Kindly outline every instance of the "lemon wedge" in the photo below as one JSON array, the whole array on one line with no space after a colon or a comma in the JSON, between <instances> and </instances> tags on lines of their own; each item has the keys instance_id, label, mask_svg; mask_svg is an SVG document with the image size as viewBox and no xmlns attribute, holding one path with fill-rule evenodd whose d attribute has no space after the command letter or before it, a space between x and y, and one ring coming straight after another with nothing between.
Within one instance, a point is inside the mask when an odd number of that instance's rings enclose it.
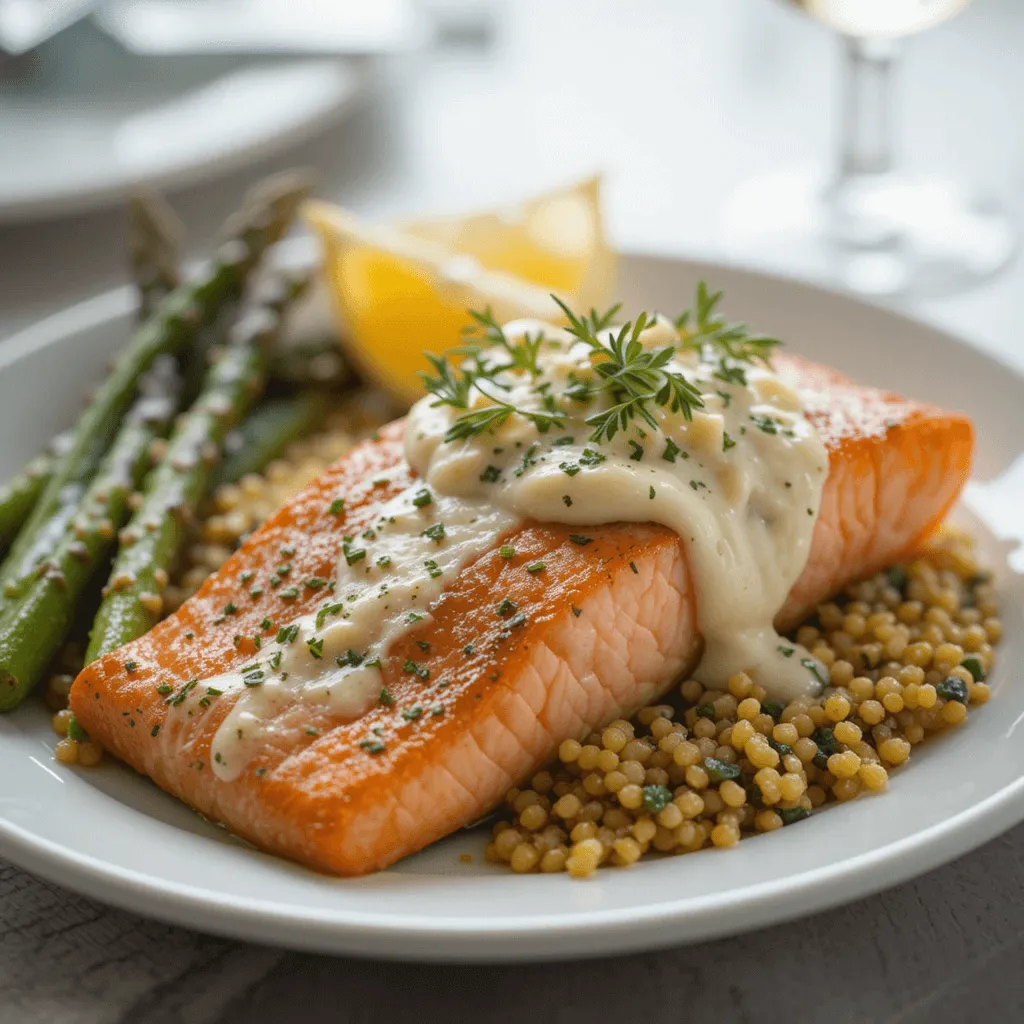
<instances>
[{"instance_id":1,"label":"lemon wedge","mask_svg":"<svg viewBox=\"0 0 1024 1024\"><path fill-rule=\"evenodd\" d=\"M463 329L472 322L466 310L490 307L500 322L525 316L558 322L564 318L549 294L553 292L586 308L606 302L614 276L614 256L605 243L599 210L599 187L596 180L507 209L460 218L421 220L397 227L367 226L342 208L319 202L307 203L303 215L323 241L325 280L345 329L346 349L363 374L396 399L408 404L424 394L416 371L430 369L423 352L443 353L461 342Z\"/></svg>"},{"instance_id":2,"label":"lemon wedge","mask_svg":"<svg viewBox=\"0 0 1024 1024\"><path fill-rule=\"evenodd\" d=\"M471 255L485 268L509 273L564 296L569 296L583 308L604 306L612 296L616 267L615 255L606 242L601 211L601 181L596 176L569 187L553 191L507 207L468 216L413 220L403 224L407 233L436 242L453 252Z\"/></svg>"}]
</instances>

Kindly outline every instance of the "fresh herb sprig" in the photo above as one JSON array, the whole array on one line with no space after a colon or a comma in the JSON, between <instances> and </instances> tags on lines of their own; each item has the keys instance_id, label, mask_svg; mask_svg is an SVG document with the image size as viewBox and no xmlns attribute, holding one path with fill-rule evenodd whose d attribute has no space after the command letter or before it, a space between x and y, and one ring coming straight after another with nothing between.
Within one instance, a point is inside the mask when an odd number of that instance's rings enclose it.
<instances>
[{"instance_id":1,"label":"fresh herb sprig","mask_svg":"<svg viewBox=\"0 0 1024 1024\"><path fill-rule=\"evenodd\" d=\"M645 312L615 331L609 327L622 305L615 305L603 313L594 310L578 316L562 300L552 296L567 318L569 333L590 348L595 377L570 376L570 384L561 397L587 405L603 395L610 404L584 420L593 428L588 440L605 443L639 419L657 431L654 407L666 408L689 419L704 405L699 389L682 374L667 369L678 346L670 345L652 349L644 347L640 336L656 321ZM533 388L540 399L541 409L522 408L494 394L492 389L509 390L499 377L505 371L520 371L535 378L541 374L539 359L544 334L509 339L489 306L483 312L468 311L473 321L466 330L467 343L452 351L463 360L456 368L446 356L427 355L435 374L419 373L427 391L435 397L434 405L448 405L460 412L444 435L447 442L466 439L501 428L514 413L532 422L541 434L565 423L567 413L558 406L546 383ZM776 338L751 333L746 324L727 322L717 311L723 292L710 292L705 282L699 281L694 306L674 319L683 351L697 351L717 365L713 376L727 383L746 384L745 366L758 361L768 366L772 350L781 343ZM469 406L474 387L493 404L471 412Z\"/></svg>"},{"instance_id":2,"label":"fresh herb sprig","mask_svg":"<svg viewBox=\"0 0 1024 1024\"><path fill-rule=\"evenodd\" d=\"M564 426L565 413L557 410L545 411L523 409L497 398L479 388L479 378L477 384L478 389L492 401L494 405L466 413L456 418L445 434L445 441L449 442L468 438L487 431L495 431L505 424L512 414L517 414L531 421L540 433L546 433L554 426Z\"/></svg>"},{"instance_id":3,"label":"fresh herb sprig","mask_svg":"<svg viewBox=\"0 0 1024 1024\"><path fill-rule=\"evenodd\" d=\"M694 308L683 311L673 322L683 338L684 349L705 353L706 348L719 364L714 376L728 383L745 384L746 380L742 364L758 362L768 366L772 352L781 343L779 339L765 335L751 333L746 323L729 323L716 311L724 293L709 291L705 281L701 280L697 286Z\"/></svg>"},{"instance_id":4,"label":"fresh herb sprig","mask_svg":"<svg viewBox=\"0 0 1024 1024\"><path fill-rule=\"evenodd\" d=\"M568 319L568 332L591 348L599 381L591 387L593 395L604 393L614 402L612 406L586 418L585 422L594 428L590 438L593 442L610 441L618 430L625 430L638 416L654 430L659 427L651 411L651 405L667 407L674 412L681 412L686 419L692 419L693 410L704 405L698 389L682 375L665 369L676 352L672 345L646 350L639 338L655 320L642 311L636 319L623 325L617 333L601 338L617 308L600 317L593 310L590 316L579 317L560 300L553 296Z\"/></svg>"}]
</instances>

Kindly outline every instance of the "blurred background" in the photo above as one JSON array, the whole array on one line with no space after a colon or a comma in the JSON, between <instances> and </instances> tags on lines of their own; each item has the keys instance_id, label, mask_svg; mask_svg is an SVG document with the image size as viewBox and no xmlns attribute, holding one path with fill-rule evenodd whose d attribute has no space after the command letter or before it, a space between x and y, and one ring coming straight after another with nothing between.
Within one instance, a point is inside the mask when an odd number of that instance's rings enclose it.
<instances>
[{"instance_id":1,"label":"blurred background","mask_svg":"<svg viewBox=\"0 0 1024 1024\"><path fill-rule=\"evenodd\" d=\"M595 172L604 173L607 229L618 247L745 263L856 290L892 302L1005 353L1021 310L1022 272L1016 257L1018 214L1024 194L1024 151L1012 112L1023 87L1024 4L1012 0L429 0L0 0L0 336L124 278L122 197L129 188L155 182L169 191L198 253L246 184L272 169L301 163L318 169L321 195L370 217L449 212L501 204Z\"/></svg>"}]
</instances>

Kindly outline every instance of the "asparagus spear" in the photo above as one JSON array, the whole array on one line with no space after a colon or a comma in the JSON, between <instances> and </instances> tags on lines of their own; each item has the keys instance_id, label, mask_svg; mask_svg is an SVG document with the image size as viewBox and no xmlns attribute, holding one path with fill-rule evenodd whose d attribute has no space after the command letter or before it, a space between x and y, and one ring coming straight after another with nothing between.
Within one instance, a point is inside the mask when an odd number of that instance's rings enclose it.
<instances>
[{"instance_id":1,"label":"asparagus spear","mask_svg":"<svg viewBox=\"0 0 1024 1024\"><path fill-rule=\"evenodd\" d=\"M180 285L179 261L181 242L184 236L183 226L163 197L156 191L146 189L130 197L128 204L128 230L127 245L131 275L140 295L139 321L144 322L152 315L168 293Z\"/></svg>"},{"instance_id":2,"label":"asparagus spear","mask_svg":"<svg viewBox=\"0 0 1024 1024\"><path fill-rule=\"evenodd\" d=\"M54 465L58 458L68 447L69 435L61 434L52 441L48 450L32 460L21 469L17 475L0 487L0 551L7 549L13 541L51 477Z\"/></svg>"},{"instance_id":3,"label":"asparagus spear","mask_svg":"<svg viewBox=\"0 0 1024 1024\"><path fill-rule=\"evenodd\" d=\"M281 455L291 443L308 433L322 421L330 406L329 399L323 393L311 391L262 402L225 440L224 449L225 454L215 476L213 487L237 481L247 474L260 472L269 462Z\"/></svg>"},{"instance_id":4,"label":"asparagus spear","mask_svg":"<svg viewBox=\"0 0 1024 1024\"><path fill-rule=\"evenodd\" d=\"M163 604L160 592L185 540L189 523L208 492L222 441L262 391L266 368L266 352L279 331L287 305L300 293L302 283L291 284L235 326L221 355L208 372L202 392L191 410L181 417L170 438L164 458L146 481L142 502L121 535L121 544L101 606L94 622L86 657L86 665L148 631L161 616Z\"/></svg>"},{"instance_id":5,"label":"asparagus spear","mask_svg":"<svg viewBox=\"0 0 1024 1024\"><path fill-rule=\"evenodd\" d=\"M327 336L323 339L286 343L278 347L272 355L270 373L273 380L292 387L313 387L330 390L343 388L351 382L352 374L340 350L337 338Z\"/></svg>"},{"instance_id":6,"label":"asparagus spear","mask_svg":"<svg viewBox=\"0 0 1024 1024\"><path fill-rule=\"evenodd\" d=\"M283 235L309 189L293 175L283 175L268 181L248 195L241 211L228 224L229 239L220 246L208 270L194 282L180 286L164 300L151 318L141 327L74 427L69 451L57 461L52 476L31 515L0 568L5 597L14 596L51 544L63 533L69 507L76 507L132 400L140 376L160 354L178 350L194 337L198 327L215 319L222 306L241 293L247 277L268 247Z\"/></svg>"},{"instance_id":7,"label":"asparagus spear","mask_svg":"<svg viewBox=\"0 0 1024 1024\"><path fill-rule=\"evenodd\" d=\"M133 196L129 203L129 221L128 244L130 268L140 296L139 321L146 321L166 295L179 285L178 252L182 232L179 222L164 200L154 191ZM51 450L34 458L12 479L0 488L0 552L8 549L49 482L59 455L66 451L70 440L69 435L61 435L52 443Z\"/></svg>"},{"instance_id":8,"label":"asparagus spear","mask_svg":"<svg viewBox=\"0 0 1024 1024\"><path fill-rule=\"evenodd\" d=\"M27 583L18 599L10 603L0 618L0 710L14 708L35 685L72 626L77 605L96 573L104 568L115 543L115 532L128 516L130 496L145 474L151 442L166 432L177 405L181 381L172 356L160 357L140 383L140 393L73 517L72 522Z\"/></svg>"}]
</instances>

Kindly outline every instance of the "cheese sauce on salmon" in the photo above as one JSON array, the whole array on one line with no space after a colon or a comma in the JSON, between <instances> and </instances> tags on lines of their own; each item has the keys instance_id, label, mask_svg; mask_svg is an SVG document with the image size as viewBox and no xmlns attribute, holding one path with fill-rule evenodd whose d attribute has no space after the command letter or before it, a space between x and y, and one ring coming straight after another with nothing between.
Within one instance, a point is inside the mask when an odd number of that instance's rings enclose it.
<instances>
[{"instance_id":1,"label":"cheese sauce on salmon","mask_svg":"<svg viewBox=\"0 0 1024 1024\"><path fill-rule=\"evenodd\" d=\"M459 407L428 395L411 409L405 433L405 456L420 480L381 506L377 521L359 535L347 537L333 579L290 580L286 557L277 571L281 597L292 587L320 588L325 596L316 613L294 618L242 670L200 681L174 711L187 716L204 694L237 691L241 694L215 735L212 770L223 780L236 778L263 742L276 714L297 700L322 705L343 717L357 718L386 696L381 666L395 640L424 619L449 580L529 519L579 526L574 542L586 547L585 527L617 522L660 523L681 537L695 586L704 653L696 675L710 686L722 686L735 671L754 671L762 685L783 700L816 689L827 671L803 649L780 637L772 623L807 561L828 465L826 446L803 412L798 394L764 363L731 364L709 349L679 347L680 332L670 321L658 316L635 339L651 353L673 349L663 367L692 385L690 401L657 403L595 441L594 414L613 412L604 396L578 401L597 372L589 347L564 329L537 321L517 321L503 328L508 343L534 342L532 366L505 370L472 384ZM514 603L496 598L495 613L511 632L521 624ZM458 424L470 412L485 427L468 432ZM417 674L421 667L410 659L404 670ZM543 561L527 567L542 578Z\"/></svg>"}]
</instances>

